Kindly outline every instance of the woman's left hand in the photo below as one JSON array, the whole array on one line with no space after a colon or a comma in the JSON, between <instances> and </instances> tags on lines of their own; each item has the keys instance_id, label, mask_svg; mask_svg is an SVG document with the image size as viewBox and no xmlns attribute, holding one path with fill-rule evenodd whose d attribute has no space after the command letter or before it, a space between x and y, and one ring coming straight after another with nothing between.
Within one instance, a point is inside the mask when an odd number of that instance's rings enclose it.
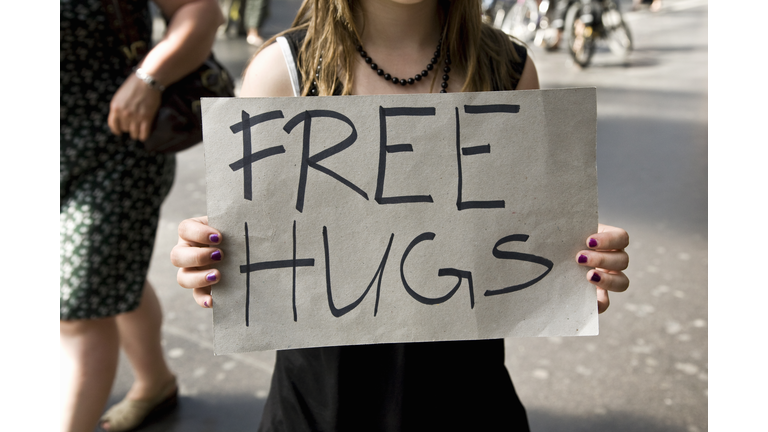
<instances>
[{"instance_id":1,"label":"woman's left hand","mask_svg":"<svg viewBox=\"0 0 768 432\"><path fill-rule=\"evenodd\" d=\"M597 233L590 236L587 240L588 250L584 250L578 253L576 257L577 262L581 265L594 268L587 273L587 277L590 282L597 286L598 312L602 314L609 306L609 300L608 291L619 292L625 291L629 285L629 279L622 271L628 267L629 261L628 254L623 250L629 245L629 237L626 231L620 228L599 224Z\"/></svg>"},{"instance_id":2,"label":"woman's left hand","mask_svg":"<svg viewBox=\"0 0 768 432\"><path fill-rule=\"evenodd\" d=\"M161 91L151 88L132 73L116 92L111 100L108 124L112 132L117 135L128 133L132 139L144 141L149 137L155 116L161 104Z\"/></svg>"}]
</instances>

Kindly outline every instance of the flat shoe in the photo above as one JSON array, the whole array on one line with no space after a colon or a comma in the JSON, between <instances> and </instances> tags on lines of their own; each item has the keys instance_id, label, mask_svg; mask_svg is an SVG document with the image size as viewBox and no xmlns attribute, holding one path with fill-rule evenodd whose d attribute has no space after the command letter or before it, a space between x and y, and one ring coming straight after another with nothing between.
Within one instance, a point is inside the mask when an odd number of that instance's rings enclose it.
<instances>
[{"instance_id":1,"label":"flat shoe","mask_svg":"<svg viewBox=\"0 0 768 432\"><path fill-rule=\"evenodd\" d=\"M134 400L124 399L110 408L101 418L98 425L103 429L109 432L127 432L152 421L167 413L177 406L178 388L175 379L164 388L155 398L142 400ZM104 429L103 424L109 422L109 429Z\"/></svg>"}]
</instances>

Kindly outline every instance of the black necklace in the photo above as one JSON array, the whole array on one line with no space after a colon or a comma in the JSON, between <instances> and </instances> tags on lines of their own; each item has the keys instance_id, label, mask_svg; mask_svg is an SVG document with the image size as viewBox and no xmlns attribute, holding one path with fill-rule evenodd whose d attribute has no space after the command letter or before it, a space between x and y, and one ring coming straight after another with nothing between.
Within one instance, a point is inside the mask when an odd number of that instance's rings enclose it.
<instances>
[{"instance_id":1,"label":"black necklace","mask_svg":"<svg viewBox=\"0 0 768 432\"><path fill-rule=\"evenodd\" d=\"M370 65L371 69L375 71L378 75L383 77L385 80L390 81L394 84L399 84L403 86L407 84L411 85L425 77L434 69L434 65L437 64L441 49L442 37L438 43L434 56L426 66L426 69L421 72L416 74L413 78L401 79L393 77L378 66L372 59L363 48L362 45L358 45L357 50L364 59L366 63ZM440 93L447 93L448 82L451 62L450 59L450 54L447 50L446 55L443 79Z\"/></svg>"},{"instance_id":2,"label":"black necklace","mask_svg":"<svg viewBox=\"0 0 768 432\"><path fill-rule=\"evenodd\" d=\"M424 78L428 76L429 72L433 70L440 57L442 38L438 42L434 55L421 73L417 73L414 77L406 79L401 79L396 77L392 77L391 74L387 73L376 64L363 48L361 44L357 46L357 50L364 59L367 64L380 76L396 85L399 84L403 86L407 85L412 85ZM445 66L443 69L443 73L440 93L447 93L448 84L451 60L450 59L450 52L446 50ZM310 90L311 95L317 95L317 82L313 80L313 84ZM317 65L316 78L319 78L321 66Z\"/></svg>"}]
</instances>

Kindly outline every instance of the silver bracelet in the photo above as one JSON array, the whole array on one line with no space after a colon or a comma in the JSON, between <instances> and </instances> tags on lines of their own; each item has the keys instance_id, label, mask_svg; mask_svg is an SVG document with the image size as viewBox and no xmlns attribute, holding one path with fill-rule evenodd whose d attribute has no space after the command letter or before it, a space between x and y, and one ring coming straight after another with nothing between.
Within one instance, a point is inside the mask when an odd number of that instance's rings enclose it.
<instances>
[{"instance_id":1,"label":"silver bracelet","mask_svg":"<svg viewBox=\"0 0 768 432\"><path fill-rule=\"evenodd\" d=\"M135 75L149 86L151 88L163 92L166 88L165 86L157 82L154 77L148 74L141 68L137 67L135 70Z\"/></svg>"}]
</instances>

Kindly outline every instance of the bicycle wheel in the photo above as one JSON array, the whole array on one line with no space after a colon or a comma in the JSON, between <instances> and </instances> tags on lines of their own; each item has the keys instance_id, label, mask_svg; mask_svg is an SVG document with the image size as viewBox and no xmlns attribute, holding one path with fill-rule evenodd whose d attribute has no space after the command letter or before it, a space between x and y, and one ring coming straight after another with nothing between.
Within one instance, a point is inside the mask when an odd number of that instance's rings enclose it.
<instances>
[{"instance_id":1,"label":"bicycle wheel","mask_svg":"<svg viewBox=\"0 0 768 432\"><path fill-rule=\"evenodd\" d=\"M605 3L607 3L602 15L602 20L606 35L606 39L609 48L614 55L624 58L628 56L632 49L632 39L629 29L615 3L611 1Z\"/></svg>"},{"instance_id":2,"label":"bicycle wheel","mask_svg":"<svg viewBox=\"0 0 768 432\"><path fill-rule=\"evenodd\" d=\"M595 34L593 30L592 23L585 23L582 19L583 5L580 1L576 1L571 5L567 11L565 21L565 31L568 50L574 61L582 68L588 66L594 53L595 47Z\"/></svg>"},{"instance_id":3,"label":"bicycle wheel","mask_svg":"<svg viewBox=\"0 0 768 432\"><path fill-rule=\"evenodd\" d=\"M538 6L535 0L514 1L509 9L504 18L501 28L504 32L511 35L524 42L529 42L533 40L536 31L538 27L540 16L539 18Z\"/></svg>"}]
</instances>

